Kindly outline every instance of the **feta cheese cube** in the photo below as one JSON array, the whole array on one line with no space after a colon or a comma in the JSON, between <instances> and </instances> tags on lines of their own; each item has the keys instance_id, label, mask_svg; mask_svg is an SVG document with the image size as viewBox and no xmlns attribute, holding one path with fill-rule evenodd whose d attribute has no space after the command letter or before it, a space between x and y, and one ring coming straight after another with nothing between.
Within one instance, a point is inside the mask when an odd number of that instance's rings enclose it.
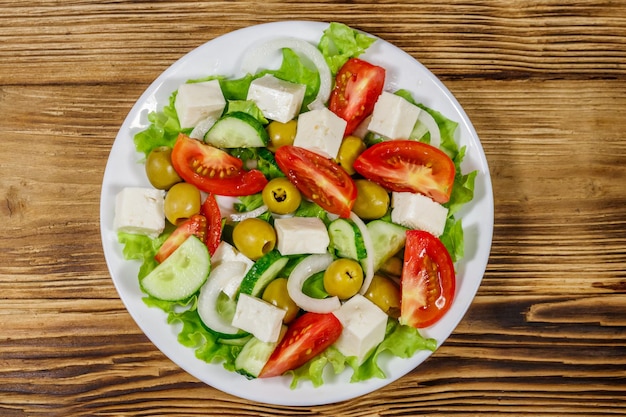
<instances>
[{"instance_id":1,"label":"feta cheese cube","mask_svg":"<svg viewBox=\"0 0 626 417\"><path fill-rule=\"evenodd\" d=\"M388 139L408 139L418 119L421 109L400 96L384 91L382 92L376 103L372 114L372 118L368 126L369 130Z\"/></svg>"},{"instance_id":2,"label":"feta cheese cube","mask_svg":"<svg viewBox=\"0 0 626 417\"><path fill-rule=\"evenodd\" d=\"M226 103L218 79L199 83L186 83L181 85L178 90L175 101L175 108L180 122L181 128L193 128L201 121L210 117L216 119L220 117L225 107Z\"/></svg>"},{"instance_id":3,"label":"feta cheese cube","mask_svg":"<svg viewBox=\"0 0 626 417\"><path fill-rule=\"evenodd\" d=\"M132 187L128 187L117 193L115 201L115 208L114 227L118 232L122 232L145 235L155 238L161 234L165 226L164 202L165 192L154 188Z\"/></svg>"},{"instance_id":4,"label":"feta cheese cube","mask_svg":"<svg viewBox=\"0 0 626 417\"><path fill-rule=\"evenodd\" d=\"M293 83L279 79L269 74L252 81L248 90L247 99L255 102L266 118L280 122L285 123L294 118L300 111L305 93L306 85Z\"/></svg>"},{"instance_id":5,"label":"feta cheese cube","mask_svg":"<svg viewBox=\"0 0 626 417\"><path fill-rule=\"evenodd\" d=\"M340 352L346 356L356 356L360 365L367 358L369 353L384 339L387 321L387 315L379 307L362 295L357 294L344 303L339 309L333 312L342 324L343 328L341 335L334 345Z\"/></svg>"},{"instance_id":6,"label":"feta cheese cube","mask_svg":"<svg viewBox=\"0 0 626 417\"><path fill-rule=\"evenodd\" d=\"M253 334L257 338L262 341L268 343L276 342L280 334L282 322L285 315L286 311L271 304L261 299L242 293L239 296L234 316L231 324L236 327Z\"/></svg>"},{"instance_id":7,"label":"feta cheese cube","mask_svg":"<svg viewBox=\"0 0 626 417\"><path fill-rule=\"evenodd\" d=\"M211 257L211 263L214 267L222 263L227 262L241 262L246 264L246 272L251 268L254 262L246 256L240 252L232 245L225 241L221 241L214 253Z\"/></svg>"},{"instance_id":8,"label":"feta cheese cube","mask_svg":"<svg viewBox=\"0 0 626 417\"><path fill-rule=\"evenodd\" d=\"M290 218L276 218L274 224L277 236L277 242L276 249L283 255L308 254L322 254L326 252L330 243L330 238L326 227L322 220L316 217L292 217Z\"/></svg>"},{"instance_id":9,"label":"feta cheese cube","mask_svg":"<svg viewBox=\"0 0 626 417\"><path fill-rule=\"evenodd\" d=\"M449 210L428 197L418 193L402 192L392 192L392 207L391 218L393 222L413 229L425 230L436 236L440 236L443 232Z\"/></svg>"},{"instance_id":10,"label":"feta cheese cube","mask_svg":"<svg viewBox=\"0 0 626 417\"><path fill-rule=\"evenodd\" d=\"M336 158L342 141L347 123L345 120L335 114L327 108L323 107L300 114L298 118L298 124L294 144L296 146L302 147L329 158Z\"/></svg>"}]
</instances>

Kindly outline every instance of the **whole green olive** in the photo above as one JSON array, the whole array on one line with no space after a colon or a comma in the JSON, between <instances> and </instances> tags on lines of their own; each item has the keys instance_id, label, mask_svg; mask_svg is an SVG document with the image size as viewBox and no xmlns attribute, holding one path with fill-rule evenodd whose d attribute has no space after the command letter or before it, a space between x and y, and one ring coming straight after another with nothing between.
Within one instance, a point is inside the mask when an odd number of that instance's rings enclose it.
<instances>
[{"instance_id":1,"label":"whole green olive","mask_svg":"<svg viewBox=\"0 0 626 417\"><path fill-rule=\"evenodd\" d=\"M355 295L362 286L364 278L363 270L358 261L346 258L340 258L332 262L325 271L323 277L324 288L329 295L338 297L341 299L346 299Z\"/></svg>"},{"instance_id":2,"label":"whole green olive","mask_svg":"<svg viewBox=\"0 0 626 417\"><path fill-rule=\"evenodd\" d=\"M286 145L292 145L295 139L297 124L296 120L291 120L285 123L274 121L270 122L266 128L269 138L269 143L267 147L273 152L280 147Z\"/></svg>"},{"instance_id":3,"label":"whole green olive","mask_svg":"<svg viewBox=\"0 0 626 417\"><path fill-rule=\"evenodd\" d=\"M239 251L252 260L256 261L264 255L274 249L277 238L274 228L267 222L261 219L255 218L249 218L241 221L234 227L232 236L234 245Z\"/></svg>"},{"instance_id":4,"label":"whole green olive","mask_svg":"<svg viewBox=\"0 0 626 417\"><path fill-rule=\"evenodd\" d=\"M180 182L171 187L165 196L164 207L165 216L170 223L177 225L194 215L200 213L201 203L201 193L194 185L184 182Z\"/></svg>"},{"instance_id":5,"label":"whole green olive","mask_svg":"<svg viewBox=\"0 0 626 417\"><path fill-rule=\"evenodd\" d=\"M176 183L182 182L182 179L175 170L171 161L171 156L172 148L166 146L162 146L153 149L148 155L145 165L146 174L150 183L157 189L168 190Z\"/></svg>"},{"instance_id":6,"label":"whole green olive","mask_svg":"<svg viewBox=\"0 0 626 417\"><path fill-rule=\"evenodd\" d=\"M286 313L283 319L283 323L287 324L295 319L300 309L294 301L290 298L287 288L287 278L276 278L268 284L263 293L262 299L286 311Z\"/></svg>"},{"instance_id":7,"label":"whole green olive","mask_svg":"<svg viewBox=\"0 0 626 417\"><path fill-rule=\"evenodd\" d=\"M367 220L371 220L380 218L386 214L389 208L390 200L389 193L381 186L371 181L364 179L356 179L355 183L357 190L357 196L353 208L353 212L361 218Z\"/></svg>"},{"instance_id":8,"label":"whole green olive","mask_svg":"<svg viewBox=\"0 0 626 417\"><path fill-rule=\"evenodd\" d=\"M381 275L375 274L368 289L363 295L379 307L390 316L396 318L400 316L400 305L401 295L399 287L391 280Z\"/></svg>"},{"instance_id":9,"label":"whole green olive","mask_svg":"<svg viewBox=\"0 0 626 417\"><path fill-rule=\"evenodd\" d=\"M353 164L357 157L366 149L366 145L364 144L363 140L355 136L346 136L343 140L340 146L337 157L337 161L344 169L348 174L352 175L356 172L353 167Z\"/></svg>"},{"instance_id":10,"label":"whole green olive","mask_svg":"<svg viewBox=\"0 0 626 417\"><path fill-rule=\"evenodd\" d=\"M284 177L279 177L269 181L262 191L262 197L265 204L271 212L279 214L286 214L294 212L299 206L302 200L300 192L294 184Z\"/></svg>"}]
</instances>

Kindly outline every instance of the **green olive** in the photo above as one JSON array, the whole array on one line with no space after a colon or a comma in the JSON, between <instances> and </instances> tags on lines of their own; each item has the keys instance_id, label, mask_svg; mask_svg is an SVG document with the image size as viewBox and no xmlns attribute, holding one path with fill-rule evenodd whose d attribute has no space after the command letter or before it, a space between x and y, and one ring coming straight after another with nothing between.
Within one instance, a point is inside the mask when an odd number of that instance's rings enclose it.
<instances>
[{"instance_id":1,"label":"green olive","mask_svg":"<svg viewBox=\"0 0 626 417\"><path fill-rule=\"evenodd\" d=\"M346 136L343 140L339 149L337 157L337 161L350 176L356 173L353 167L353 164L356 159L366 148L366 146L362 140L355 136Z\"/></svg>"},{"instance_id":2,"label":"green olive","mask_svg":"<svg viewBox=\"0 0 626 417\"><path fill-rule=\"evenodd\" d=\"M277 278L270 282L263 292L262 299L271 304L286 311L283 321L286 324L294 320L298 314L299 308L295 302L291 298L288 293L287 286L287 278Z\"/></svg>"},{"instance_id":3,"label":"green olive","mask_svg":"<svg viewBox=\"0 0 626 417\"><path fill-rule=\"evenodd\" d=\"M194 215L200 213L201 203L201 192L193 185L188 183L182 182L174 185L170 188L165 197L164 208L165 216L170 223L177 225Z\"/></svg>"},{"instance_id":4,"label":"green olive","mask_svg":"<svg viewBox=\"0 0 626 417\"><path fill-rule=\"evenodd\" d=\"M381 275L375 274L369 287L364 295L367 298L379 307L390 316L396 318L400 316L400 304L401 296L399 287L391 280Z\"/></svg>"},{"instance_id":5,"label":"green olive","mask_svg":"<svg viewBox=\"0 0 626 417\"><path fill-rule=\"evenodd\" d=\"M274 249L277 240L274 228L266 221L256 218L248 218L238 223L233 230L233 242L238 250L250 259L255 261Z\"/></svg>"},{"instance_id":6,"label":"green olive","mask_svg":"<svg viewBox=\"0 0 626 417\"><path fill-rule=\"evenodd\" d=\"M356 179L355 183L357 190L357 196L353 208L353 212L361 218L367 220L371 220L380 218L386 214L388 210L390 202L390 198L388 192L381 186L371 181L364 179Z\"/></svg>"},{"instance_id":7,"label":"green olive","mask_svg":"<svg viewBox=\"0 0 626 417\"><path fill-rule=\"evenodd\" d=\"M174 168L171 161L171 156L172 148L166 146L162 146L154 149L149 153L145 163L146 174L150 183L157 189L165 190L169 190L173 185L182 181L181 177L177 173Z\"/></svg>"},{"instance_id":8,"label":"green olive","mask_svg":"<svg viewBox=\"0 0 626 417\"><path fill-rule=\"evenodd\" d=\"M302 198L300 193L296 186L284 177L271 179L262 191L262 197L265 204L271 212L279 214L286 214L294 212L300 205Z\"/></svg>"},{"instance_id":9,"label":"green olive","mask_svg":"<svg viewBox=\"0 0 626 417\"><path fill-rule=\"evenodd\" d=\"M364 277L362 267L357 261L346 258L341 258L332 262L325 271L323 278L324 288L329 295L338 297L341 299L346 299L355 295L362 286Z\"/></svg>"},{"instance_id":10,"label":"green olive","mask_svg":"<svg viewBox=\"0 0 626 417\"><path fill-rule=\"evenodd\" d=\"M297 123L295 120L291 120L285 123L274 121L270 122L266 129L269 137L269 143L267 147L273 152L280 147L286 145L292 145L295 139Z\"/></svg>"}]
</instances>

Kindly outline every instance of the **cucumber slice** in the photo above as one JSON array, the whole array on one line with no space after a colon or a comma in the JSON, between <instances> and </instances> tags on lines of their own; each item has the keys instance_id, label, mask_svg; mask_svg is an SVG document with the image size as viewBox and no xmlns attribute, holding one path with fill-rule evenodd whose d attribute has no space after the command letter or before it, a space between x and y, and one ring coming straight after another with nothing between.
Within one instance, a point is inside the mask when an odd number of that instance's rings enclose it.
<instances>
[{"instance_id":1,"label":"cucumber slice","mask_svg":"<svg viewBox=\"0 0 626 417\"><path fill-rule=\"evenodd\" d=\"M177 301L186 299L198 291L207 279L211 268L209 253L205 244L193 234L188 238L165 260L140 281L140 285L146 293L155 298L168 301Z\"/></svg>"},{"instance_id":2,"label":"cucumber slice","mask_svg":"<svg viewBox=\"0 0 626 417\"><path fill-rule=\"evenodd\" d=\"M338 257L353 259L357 261L363 259L367 256L367 252L365 246L362 235L359 229L352 221L341 218L331 222L328 229L330 240L330 247L334 249Z\"/></svg>"},{"instance_id":3,"label":"cucumber slice","mask_svg":"<svg viewBox=\"0 0 626 417\"><path fill-rule=\"evenodd\" d=\"M275 279L288 262L289 258L280 254L277 250L272 250L258 260L247 273L242 282L240 288L240 292L246 294L256 297L260 297L264 289L271 281Z\"/></svg>"},{"instance_id":4,"label":"cucumber slice","mask_svg":"<svg viewBox=\"0 0 626 417\"><path fill-rule=\"evenodd\" d=\"M225 295L222 290L232 279L240 279L241 275L245 273L245 264L238 262L225 262L218 265L210 274L206 282L200 291L197 302L197 311L201 320L208 329L219 337L225 339L241 337L247 333L242 331L236 327L231 325L232 317L236 308L236 301Z\"/></svg>"},{"instance_id":5,"label":"cucumber slice","mask_svg":"<svg viewBox=\"0 0 626 417\"><path fill-rule=\"evenodd\" d=\"M267 132L261 123L255 118L249 114L244 112L228 113L217 121L206 134L204 138L205 143L221 148L235 148L264 147L268 144L269 138Z\"/></svg>"},{"instance_id":6,"label":"cucumber slice","mask_svg":"<svg viewBox=\"0 0 626 417\"><path fill-rule=\"evenodd\" d=\"M238 355L235 361L235 370L240 374L245 376L250 379L258 377L258 376L269 359L279 342L264 342L253 336L243 347L241 351ZM283 325L281 329L281 334L280 341L286 331L287 327Z\"/></svg>"},{"instance_id":7,"label":"cucumber slice","mask_svg":"<svg viewBox=\"0 0 626 417\"><path fill-rule=\"evenodd\" d=\"M377 271L383 263L393 256L405 245L407 228L393 223L381 220L375 220L368 223L367 226L371 239L373 248L373 259L374 271Z\"/></svg>"}]
</instances>

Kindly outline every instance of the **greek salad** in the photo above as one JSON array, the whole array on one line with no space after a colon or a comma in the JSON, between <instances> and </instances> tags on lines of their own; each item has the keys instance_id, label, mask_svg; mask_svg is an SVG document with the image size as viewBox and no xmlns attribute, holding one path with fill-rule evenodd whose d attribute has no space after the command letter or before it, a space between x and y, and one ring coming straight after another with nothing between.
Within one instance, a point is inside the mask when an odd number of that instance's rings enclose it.
<instances>
[{"instance_id":1,"label":"greek salad","mask_svg":"<svg viewBox=\"0 0 626 417\"><path fill-rule=\"evenodd\" d=\"M463 173L460 166L466 150L457 146L454 135L457 124L440 113L421 104L409 89L386 91L386 68L359 58L377 39L339 23L332 23L321 34L317 45L295 38L277 38L243 54L241 78L216 73L182 83L160 110L148 114L149 127L133 136L137 152L144 154L145 172L152 187L125 187L116 196L114 225L126 259L141 261L138 277L146 305L166 311L168 323L180 325L178 342L194 350L196 358L218 364L247 378L268 378L290 374L292 389L305 379L319 387L326 369L339 373L352 369L351 382L387 377L378 363L381 354L408 358L420 350L436 350L437 341L421 336L420 329L433 325L445 315L454 300L456 284L454 263L463 257L463 227L454 214L472 199L476 171ZM279 69L267 69L266 56L278 50L282 57Z\"/></svg>"}]
</instances>

